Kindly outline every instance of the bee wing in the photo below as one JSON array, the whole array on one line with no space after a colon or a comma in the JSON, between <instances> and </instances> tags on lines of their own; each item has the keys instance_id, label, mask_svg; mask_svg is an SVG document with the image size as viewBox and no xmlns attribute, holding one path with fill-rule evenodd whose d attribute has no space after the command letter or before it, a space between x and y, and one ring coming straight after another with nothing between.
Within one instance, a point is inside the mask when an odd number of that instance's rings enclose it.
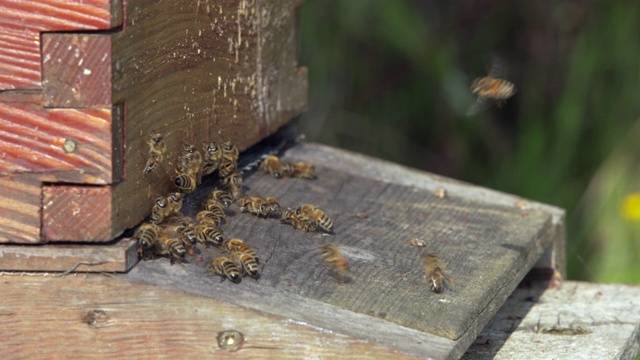
<instances>
[{"instance_id":1,"label":"bee wing","mask_svg":"<svg viewBox=\"0 0 640 360\"><path fill-rule=\"evenodd\" d=\"M469 107L469 109L466 114L468 116L473 116L487 109L491 104L491 100L485 97L478 97L476 101Z\"/></svg>"},{"instance_id":2,"label":"bee wing","mask_svg":"<svg viewBox=\"0 0 640 360\"><path fill-rule=\"evenodd\" d=\"M506 79L510 78L510 66L508 62L502 57L496 54L492 54L491 63L488 75L493 78Z\"/></svg>"}]
</instances>

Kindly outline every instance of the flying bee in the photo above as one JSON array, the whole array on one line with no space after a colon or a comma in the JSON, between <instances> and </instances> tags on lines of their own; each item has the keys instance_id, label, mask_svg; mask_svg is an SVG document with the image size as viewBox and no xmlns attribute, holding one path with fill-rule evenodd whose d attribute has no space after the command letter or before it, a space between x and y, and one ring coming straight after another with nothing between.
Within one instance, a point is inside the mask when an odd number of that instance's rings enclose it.
<instances>
[{"instance_id":1,"label":"flying bee","mask_svg":"<svg viewBox=\"0 0 640 360\"><path fill-rule=\"evenodd\" d=\"M314 215L319 227L324 230L328 232L332 232L333 228L333 224L331 220L323 211L319 209L315 209L314 214Z\"/></svg>"},{"instance_id":2,"label":"flying bee","mask_svg":"<svg viewBox=\"0 0 640 360\"><path fill-rule=\"evenodd\" d=\"M168 233L163 233L158 239L155 248L156 252L160 255L168 255L170 258L171 265L173 265L177 259L181 260L185 259L186 255L186 250L181 240L176 238L170 237Z\"/></svg>"},{"instance_id":3,"label":"flying bee","mask_svg":"<svg viewBox=\"0 0 640 360\"><path fill-rule=\"evenodd\" d=\"M144 168L143 173L146 174L156 169L158 165L162 162L166 148L163 136L159 133L153 131L147 138L146 142L149 146L149 150L148 153L149 157Z\"/></svg>"},{"instance_id":4,"label":"flying bee","mask_svg":"<svg viewBox=\"0 0 640 360\"><path fill-rule=\"evenodd\" d=\"M189 193L193 192L196 188L196 179L193 177L189 175L185 174L178 174L174 179L174 183L178 190L183 193Z\"/></svg>"},{"instance_id":5,"label":"flying bee","mask_svg":"<svg viewBox=\"0 0 640 360\"><path fill-rule=\"evenodd\" d=\"M250 247L243 242L243 240L236 238L227 240L223 247L230 253L235 252L240 252L249 254L259 265L259 259L251 247Z\"/></svg>"},{"instance_id":6,"label":"flying bee","mask_svg":"<svg viewBox=\"0 0 640 360\"><path fill-rule=\"evenodd\" d=\"M243 269L243 273L257 280L260 278L259 270L258 269L258 265L255 258L248 253L235 251L230 254L229 259L237 264L239 268Z\"/></svg>"},{"instance_id":7,"label":"flying bee","mask_svg":"<svg viewBox=\"0 0 640 360\"><path fill-rule=\"evenodd\" d=\"M449 277L444 274L445 270L444 266L438 257L435 254L429 253L423 257L423 263L426 274L425 276L428 280L431 288L433 292L438 293L442 292L446 283L449 283L453 285L452 281Z\"/></svg>"},{"instance_id":8,"label":"flying bee","mask_svg":"<svg viewBox=\"0 0 640 360\"><path fill-rule=\"evenodd\" d=\"M324 244L320 249L320 255L322 256L326 263L330 265L336 273L338 281L342 283L348 281L349 267L345 257L341 253L338 248L330 244Z\"/></svg>"},{"instance_id":9,"label":"flying bee","mask_svg":"<svg viewBox=\"0 0 640 360\"><path fill-rule=\"evenodd\" d=\"M210 267L210 272L214 274L222 277L221 282L227 279L237 284L241 282L241 274L239 269L235 262L226 257L219 257L211 262Z\"/></svg>"},{"instance_id":10,"label":"flying bee","mask_svg":"<svg viewBox=\"0 0 640 360\"><path fill-rule=\"evenodd\" d=\"M269 209L270 209L269 205L265 203L264 199L258 196L250 197L243 198L239 200L240 212L248 212L254 215L258 216L262 216L266 217L269 213Z\"/></svg>"},{"instance_id":11,"label":"flying bee","mask_svg":"<svg viewBox=\"0 0 640 360\"><path fill-rule=\"evenodd\" d=\"M161 233L161 229L157 225L150 223L142 223L139 227L134 234L133 238L138 239L138 247L137 251L141 258L145 260L152 257L152 252L159 237Z\"/></svg>"},{"instance_id":12,"label":"flying bee","mask_svg":"<svg viewBox=\"0 0 640 360\"><path fill-rule=\"evenodd\" d=\"M494 56L488 76L475 78L471 86L472 93L478 97L476 102L473 104L468 112L468 115L472 115L484 109L486 103L490 100L495 100L499 109L510 97L512 97L517 91L515 85L511 82L502 78L506 68L506 64L499 57Z\"/></svg>"},{"instance_id":13,"label":"flying bee","mask_svg":"<svg viewBox=\"0 0 640 360\"><path fill-rule=\"evenodd\" d=\"M269 208L269 212L276 215L280 215L282 213L282 209L280 204L277 198L273 197L267 197L265 200L265 204L270 207Z\"/></svg>"},{"instance_id":14,"label":"flying bee","mask_svg":"<svg viewBox=\"0 0 640 360\"><path fill-rule=\"evenodd\" d=\"M208 248L210 244L220 247L224 244L224 238L222 232L214 226L207 224L200 224L194 227L194 233L196 237L198 242L204 244Z\"/></svg>"},{"instance_id":15,"label":"flying bee","mask_svg":"<svg viewBox=\"0 0 640 360\"><path fill-rule=\"evenodd\" d=\"M168 207L170 208L171 212L175 214L179 213L182 207L184 196L184 194L180 192L173 192L168 195L166 199L167 199Z\"/></svg>"},{"instance_id":16,"label":"flying bee","mask_svg":"<svg viewBox=\"0 0 640 360\"><path fill-rule=\"evenodd\" d=\"M201 224L207 224L212 225L216 227L220 226L222 224L226 224L226 220L224 212L211 211L207 210L202 210L196 214L196 220Z\"/></svg>"},{"instance_id":17,"label":"flying bee","mask_svg":"<svg viewBox=\"0 0 640 360\"><path fill-rule=\"evenodd\" d=\"M231 194L227 191L223 190L213 190L209 195L209 199L212 199L220 203L226 208L228 208L233 202L233 198Z\"/></svg>"},{"instance_id":18,"label":"flying bee","mask_svg":"<svg viewBox=\"0 0 640 360\"><path fill-rule=\"evenodd\" d=\"M172 213L172 210L167 199L163 196L157 195L152 210L150 218L150 222L154 224L159 224L168 216Z\"/></svg>"},{"instance_id":19,"label":"flying bee","mask_svg":"<svg viewBox=\"0 0 640 360\"><path fill-rule=\"evenodd\" d=\"M294 170L295 168L294 175L297 177L305 179L315 179L316 175L315 166L311 164L304 162L298 162L294 164L293 163Z\"/></svg>"},{"instance_id":20,"label":"flying bee","mask_svg":"<svg viewBox=\"0 0 640 360\"><path fill-rule=\"evenodd\" d=\"M204 144L203 151L204 149L204 156L202 166L202 172L204 176L210 174L219 168L220 160L222 153L220 146L215 142L212 141L207 144Z\"/></svg>"}]
</instances>

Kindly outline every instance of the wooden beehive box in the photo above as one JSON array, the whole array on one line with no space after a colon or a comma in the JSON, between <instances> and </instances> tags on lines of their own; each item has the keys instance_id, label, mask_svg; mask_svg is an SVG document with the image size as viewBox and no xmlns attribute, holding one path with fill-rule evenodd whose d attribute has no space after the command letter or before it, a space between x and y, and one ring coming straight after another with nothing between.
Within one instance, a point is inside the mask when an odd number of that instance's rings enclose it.
<instances>
[{"instance_id":1,"label":"wooden beehive box","mask_svg":"<svg viewBox=\"0 0 640 360\"><path fill-rule=\"evenodd\" d=\"M152 195L166 193L170 188L177 155L184 140L199 145L210 140L230 141L243 150L274 132L306 108L306 69L297 66L296 11L299 1L193 0L148 1L140 0L38 0L0 3L0 179L0 243L40 244L45 243L108 242L142 221L152 207ZM157 169L147 174L142 171L148 158L147 138L154 130L163 135L167 149L164 160Z\"/></svg>"}]
</instances>

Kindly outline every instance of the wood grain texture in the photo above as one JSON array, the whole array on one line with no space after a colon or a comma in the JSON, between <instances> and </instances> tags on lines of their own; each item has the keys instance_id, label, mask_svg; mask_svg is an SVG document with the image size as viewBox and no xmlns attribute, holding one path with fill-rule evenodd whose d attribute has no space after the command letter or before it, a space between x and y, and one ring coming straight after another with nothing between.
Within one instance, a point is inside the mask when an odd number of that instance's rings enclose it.
<instances>
[{"instance_id":1,"label":"wood grain texture","mask_svg":"<svg viewBox=\"0 0 640 360\"><path fill-rule=\"evenodd\" d=\"M527 283L517 289L491 321L480 334L463 358L467 360L510 359L635 359L640 352L640 287L615 284L599 284L565 281L561 288L547 289L548 282ZM586 329L589 333L560 335L551 333L553 329L569 332L578 328Z\"/></svg>"},{"instance_id":2,"label":"wood grain texture","mask_svg":"<svg viewBox=\"0 0 640 360\"><path fill-rule=\"evenodd\" d=\"M306 70L299 68L296 63L295 8L299 2L243 1L230 0L213 2L196 0L148 1L127 1L127 18L122 32L114 34L113 51L114 103L125 105L125 181L114 187L114 205L121 209L113 224L115 234L136 225L151 211L153 194L165 194L173 188L172 179L175 175L175 163L185 141L201 146L204 141L230 141L243 150L271 134L306 108ZM164 160L156 170L145 175L142 171L148 158L147 138L153 130L162 134L167 148Z\"/></svg>"},{"instance_id":3,"label":"wood grain texture","mask_svg":"<svg viewBox=\"0 0 640 360\"><path fill-rule=\"evenodd\" d=\"M99 108L110 107L112 103L111 95L112 91L111 54L111 36L103 34L98 35L87 34L51 33L42 35L42 51L43 61L42 66L43 106L57 108Z\"/></svg>"},{"instance_id":4,"label":"wood grain texture","mask_svg":"<svg viewBox=\"0 0 640 360\"><path fill-rule=\"evenodd\" d=\"M42 222L43 242L86 242L88 238L93 242L104 242L112 240L115 235L111 232L113 211L112 206L112 189L108 186L45 185L42 189Z\"/></svg>"},{"instance_id":5,"label":"wood grain texture","mask_svg":"<svg viewBox=\"0 0 640 360\"><path fill-rule=\"evenodd\" d=\"M46 0L30 0L26 1L0 1L0 90L26 89L41 88L41 66L42 62L41 53L40 33L49 31L90 30L105 30L117 26L122 20L122 0L74 0L68 1Z\"/></svg>"},{"instance_id":6,"label":"wood grain texture","mask_svg":"<svg viewBox=\"0 0 640 360\"><path fill-rule=\"evenodd\" d=\"M173 289L130 283L119 277L108 278L100 275L70 276L56 278L2 276L0 284L3 300L0 306L0 319L3 325L3 335L0 340L4 359L33 358L64 359L144 358L163 359L189 358L194 359L218 358L222 359L239 358L281 359L335 358L356 356L371 359L404 359L417 358L389 348L325 330L292 320L259 312L201 296L189 295ZM216 339L218 332L232 329L242 332L245 338L243 346L236 353L219 349Z\"/></svg>"},{"instance_id":7,"label":"wood grain texture","mask_svg":"<svg viewBox=\"0 0 640 360\"><path fill-rule=\"evenodd\" d=\"M36 243L40 242L41 232L40 225L41 213L41 183L35 176L10 176L0 177L0 243L14 242L15 243Z\"/></svg>"},{"instance_id":8,"label":"wood grain texture","mask_svg":"<svg viewBox=\"0 0 640 360\"><path fill-rule=\"evenodd\" d=\"M400 185L356 175L331 165L342 160L338 156L315 163L319 178L314 181L298 179L277 179L259 172L245 177L245 195L276 196L284 208L293 208L308 202L320 208L333 220L335 235L295 231L291 226L280 224L277 219L262 219L241 212L234 206L228 214L229 223L222 227L226 238L239 237L254 248L263 262L261 266L262 275L259 281L245 280L239 286L226 281L216 289L216 294L224 294L236 304L278 314L294 310L282 308L281 303L292 304L288 297L325 304L348 313L429 334L439 340L428 342L439 350L437 357L456 357L462 354L540 256L553 245L552 215L542 210L527 210L479 201L454 194L442 199L418 187ZM180 289L198 293L179 273L190 278L205 278L205 268L213 258L222 254L218 249L204 249L188 263L175 266L154 275L154 263L164 264L166 259L141 264L130 275L140 281L155 283L170 281ZM442 294L433 293L423 278L422 256L428 251L437 253L448 268L447 274L455 278L455 286L448 286ZM340 284L319 255L319 246L328 242L339 247L349 262L351 270L350 283ZM285 161L307 160L305 147L293 147L284 154ZM427 247L423 249L410 246L409 241L414 236L426 241ZM189 198L184 209L185 213L194 213L199 200ZM324 316L308 309L303 313L315 323ZM429 174L422 174L421 182L430 182ZM300 314L279 315L300 318ZM383 333L372 335L379 340Z\"/></svg>"},{"instance_id":9,"label":"wood grain texture","mask_svg":"<svg viewBox=\"0 0 640 360\"><path fill-rule=\"evenodd\" d=\"M63 244L30 246L20 245L0 245L0 271L53 272L62 272L72 270L78 272L125 272L131 269L138 261L137 250L137 242L130 239L122 239L113 243L102 245L75 245Z\"/></svg>"}]
</instances>

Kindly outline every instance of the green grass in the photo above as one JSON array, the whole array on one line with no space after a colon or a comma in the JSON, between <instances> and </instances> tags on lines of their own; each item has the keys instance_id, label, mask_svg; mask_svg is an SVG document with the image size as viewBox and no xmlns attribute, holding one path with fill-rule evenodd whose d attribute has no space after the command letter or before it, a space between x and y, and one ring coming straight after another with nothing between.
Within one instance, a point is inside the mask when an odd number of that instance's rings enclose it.
<instances>
[{"instance_id":1,"label":"green grass","mask_svg":"<svg viewBox=\"0 0 640 360\"><path fill-rule=\"evenodd\" d=\"M557 3L544 5L533 2L440 2L365 0L306 0L301 9L301 64L309 67L310 94L308 111L302 118L300 128L312 140L365 153L389 160L567 208L569 278L597 281L640 283L640 224L622 217L618 207L626 194L640 190L638 148L628 145L640 140L636 125L640 114L640 3L616 0L594 4ZM468 87L474 77L485 75L494 52L511 63L509 79L517 83L519 91L501 110L494 107L473 117L464 116L473 100Z\"/></svg>"}]
</instances>

